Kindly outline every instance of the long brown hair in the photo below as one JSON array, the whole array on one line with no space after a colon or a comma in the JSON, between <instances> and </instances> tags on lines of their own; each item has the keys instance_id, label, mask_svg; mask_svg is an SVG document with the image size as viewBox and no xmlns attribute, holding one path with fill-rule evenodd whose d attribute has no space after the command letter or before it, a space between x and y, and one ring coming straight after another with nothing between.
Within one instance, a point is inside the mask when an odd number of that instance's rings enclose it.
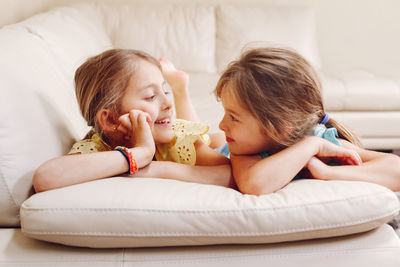
<instances>
[{"instance_id":1,"label":"long brown hair","mask_svg":"<svg viewBox=\"0 0 400 267\"><path fill-rule=\"evenodd\" d=\"M87 59L75 72L75 86L77 99L82 115L87 122L88 126L94 127L91 132L97 132L104 138L102 130L97 119L97 113L101 110L106 108L112 110L115 116L121 115L120 110L121 99L125 92L131 77L135 72L138 65L139 60L145 60L155 65L161 70L160 64L158 60L143 51L124 49L112 49L103 52L96 56Z\"/></svg>"},{"instance_id":2,"label":"long brown hair","mask_svg":"<svg viewBox=\"0 0 400 267\"><path fill-rule=\"evenodd\" d=\"M313 127L323 119L325 112L321 94L321 85L315 70L305 59L295 52L280 48L257 48L246 51L237 61L231 62L220 78L214 92L219 100L223 90L229 90L241 103L259 122L265 133L276 142L284 146L290 146L297 142L309 133ZM338 128L338 136L360 147L361 143L356 135L331 117L325 126ZM282 135L287 137L282 139Z\"/></svg>"}]
</instances>

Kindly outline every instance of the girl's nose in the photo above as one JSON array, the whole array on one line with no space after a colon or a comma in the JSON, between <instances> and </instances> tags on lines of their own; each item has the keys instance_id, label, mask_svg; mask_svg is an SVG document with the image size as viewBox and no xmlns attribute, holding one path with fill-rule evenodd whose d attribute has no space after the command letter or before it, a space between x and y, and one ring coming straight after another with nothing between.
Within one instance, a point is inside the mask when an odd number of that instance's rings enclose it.
<instances>
[{"instance_id":1,"label":"girl's nose","mask_svg":"<svg viewBox=\"0 0 400 267\"><path fill-rule=\"evenodd\" d=\"M172 108L172 100L170 96L168 95L164 95L162 106L162 110L168 110Z\"/></svg>"},{"instance_id":2,"label":"girl's nose","mask_svg":"<svg viewBox=\"0 0 400 267\"><path fill-rule=\"evenodd\" d=\"M219 124L219 128L223 131L226 132L225 117L225 115L220 122Z\"/></svg>"}]
</instances>

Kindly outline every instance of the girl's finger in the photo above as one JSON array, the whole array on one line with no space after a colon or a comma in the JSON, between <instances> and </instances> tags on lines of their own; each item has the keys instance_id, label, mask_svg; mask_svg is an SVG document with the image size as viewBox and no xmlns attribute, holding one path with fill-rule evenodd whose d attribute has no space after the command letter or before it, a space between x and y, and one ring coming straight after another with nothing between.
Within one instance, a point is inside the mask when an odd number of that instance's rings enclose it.
<instances>
[{"instance_id":1,"label":"girl's finger","mask_svg":"<svg viewBox=\"0 0 400 267\"><path fill-rule=\"evenodd\" d=\"M354 159L350 158L346 158L345 163L348 165L356 165L356 161Z\"/></svg>"},{"instance_id":2,"label":"girl's finger","mask_svg":"<svg viewBox=\"0 0 400 267\"><path fill-rule=\"evenodd\" d=\"M362 163L362 161L360 157L357 152L354 152L354 155L352 159L353 159L354 165L361 165Z\"/></svg>"},{"instance_id":3,"label":"girl's finger","mask_svg":"<svg viewBox=\"0 0 400 267\"><path fill-rule=\"evenodd\" d=\"M128 113L126 114L125 114L119 117L119 121L122 126L129 130L132 128L132 124Z\"/></svg>"},{"instance_id":4,"label":"girl's finger","mask_svg":"<svg viewBox=\"0 0 400 267\"><path fill-rule=\"evenodd\" d=\"M132 124L132 130L134 130L134 128L138 127L138 117L141 111L137 110L131 110L129 113L129 117Z\"/></svg>"},{"instance_id":5,"label":"girl's finger","mask_svg":"<svg viewBox=\"0 0 400 267\"><path fill-rule=\"evenodd\" d=\"M361 163L361 159L356 151L348 149L345 149L343 155L344 157L346 162L347 162L351 165L360 165Z\"/></svg>"},{"instance_id":6,"label":"girl's finger","mask_svg":"<svg viewBox=\"0 0 400 267\"><path fill-rule=\"evenodd\" d=\"M351 152L353 152L352 154L352 158L354 162L354 165L361 165L362 161L358 153L354 151Z\"/></svg>"},{"instance_id":7,"label":"girl's finger","mask_svg":"<svg viewBox=\"0 0 400 267\"><path fill-rule=\"evenodd\" d=\"M138 116L138 124L142 127L144 126L146 122L146 118L144 113L142 111Z\"/></svg>"},{"instance_id":8,"label":"girl's finger","mask_svg":"<svg viewBox=\"0 0 400 267\"><path fill-rule=\"evenodd\" d=\"M143 113L145 117L145 121L150 124L152 120L151 119L150 115L146 112L143 112Z\"/></svg>"},{"instance_id":9,"label":"girl's finger","mask_svg":"<svg viewBox=\"0 0 400 267\"><path fill-rule=\"evenodd\" d=\"M117 129L118 131L125 135L129 134L129 130L121 124L117 127Z\"/></svg>"}]
</instances>

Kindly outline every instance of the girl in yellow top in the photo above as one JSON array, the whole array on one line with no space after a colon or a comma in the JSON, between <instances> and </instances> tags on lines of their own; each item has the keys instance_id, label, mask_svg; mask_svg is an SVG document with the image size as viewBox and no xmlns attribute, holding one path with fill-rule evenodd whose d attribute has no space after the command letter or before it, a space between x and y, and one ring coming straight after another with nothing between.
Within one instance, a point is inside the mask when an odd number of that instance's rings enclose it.
<instances>
[{"instance_id":1,"label":"girl in yellow top","mask_svg":"<svg viewBox=\"0 0 400 267\"><path fill-rule=\"evenodd\" d=\"M69 155L49 160L40 166L35 173L33 180L34 187L37 192L127 173L142 177L159 177L227 186L231 185L230 167L228 159L208 147L209 139L206 134L208 127L200 123L182 120L172 120L173 110L165 79L169 82L174 93L177 117L197 121L197 116L191 104L187 90L188 76L183 72L177 71L170 62L162 58L160 62L144 52L133 50L112 49L90 58L78 68L75 74L76 96L83 116L92 129L84 139L73 145ZM155 156L158 161L152 161Z\"/></svg>"}]
</instances>

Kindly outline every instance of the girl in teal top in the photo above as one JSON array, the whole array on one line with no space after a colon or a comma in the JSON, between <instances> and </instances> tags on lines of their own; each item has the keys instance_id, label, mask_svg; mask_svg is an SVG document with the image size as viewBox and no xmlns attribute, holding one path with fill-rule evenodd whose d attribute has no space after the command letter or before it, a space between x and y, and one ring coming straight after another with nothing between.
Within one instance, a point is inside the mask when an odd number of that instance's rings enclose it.
<instances>
[{"instance_id":1,"label":"girl in teal top","mask_svg":"<svg viewBox=\"0 0 400 267\"><path fill-rule=\"evenodd\" d=\"M328 180L350 180L371 182L383 185L394 191L400 191L400 158L395 155L361 149L361 144L357 136L326 114L321 95L321 87L315 71L309 63L297 53L286 49L272 48L259 48L247 51L237 60L230 63L218 82L215 91L217 97L222 103L225 113L219 126L226 136L226 146L229 150L233 177L240 192L258 195L277 191L288 183L305 167L312 178ZM327 164L333 160L338 166Z\"/></svg>"}]
</instances>

